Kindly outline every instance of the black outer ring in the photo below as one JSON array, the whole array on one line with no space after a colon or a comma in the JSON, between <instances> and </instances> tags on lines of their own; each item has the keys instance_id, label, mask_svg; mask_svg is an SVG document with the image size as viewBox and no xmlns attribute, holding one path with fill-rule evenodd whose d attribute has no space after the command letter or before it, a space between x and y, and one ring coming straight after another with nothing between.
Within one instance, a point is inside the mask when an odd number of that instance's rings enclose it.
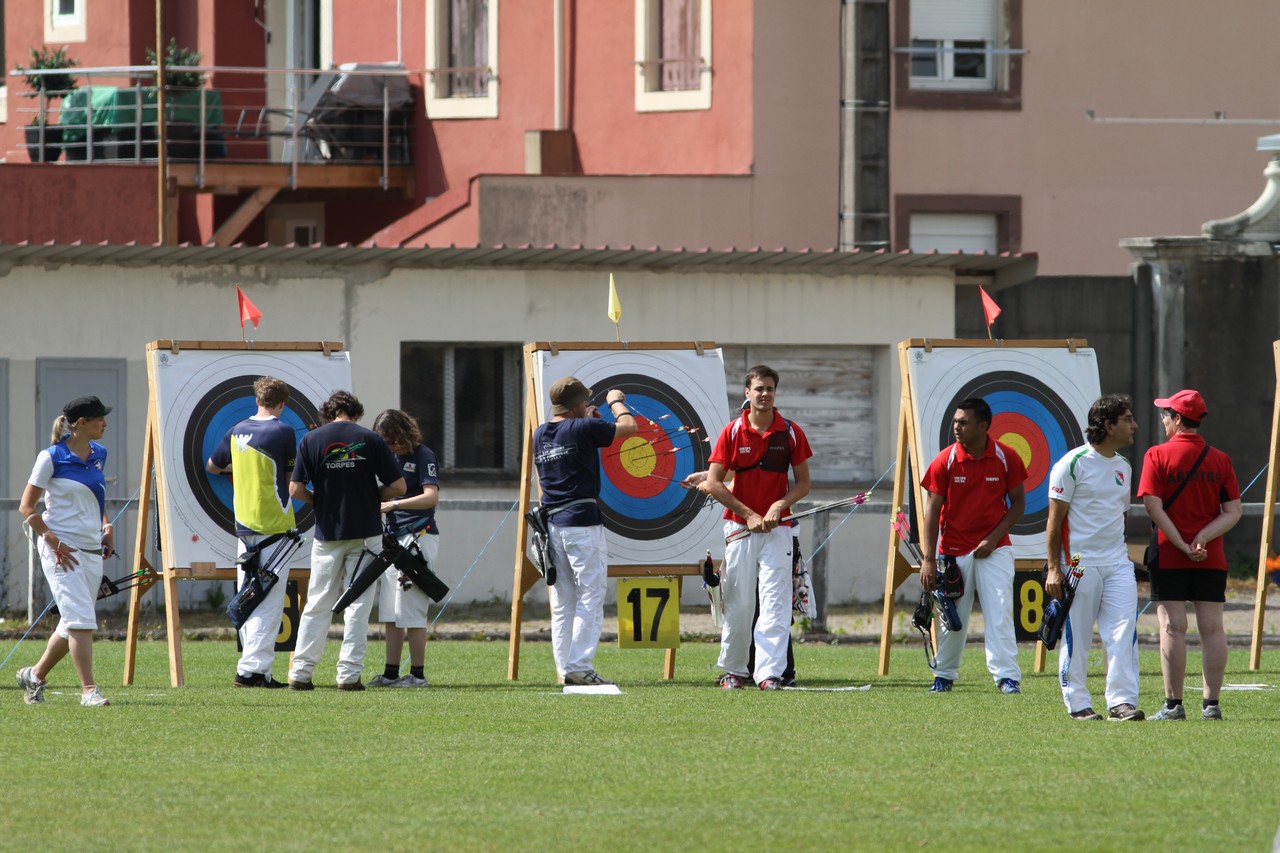
<instances>
[{"instance_id":1,"label":"black outer ring","mask_svg":"<svg viewBox=\"0 0 1280 853\"><path fill-rule=\"evenodd\" d=\"M950 404L944 411L944 419L941 425L939 447L946 448L955 442L951 426L951 417L961 402L970 397L985 397L994 392L1012 392L1022 394L1042 404L1054 418L1065 439L1068 451L1083 444L1084 436L1070 407L1045 383L1024 373L1013 371L993 371L976 376L967 382L955 393ZM1043 535L1048 517L1048 504L1044 508L1024 515L1009 532L1013 535ZM1049 460L1050 468L1058 460Z\"/></svg>"},{"instance_id":2,"label":"black outer ring","mask_svg":"<svg viewBox=\"0 0 1280 853\"><path fill-rule=\"evenodd\" d=\"M685 493L684 497L670 513L655 519L638 519L622 515L602 500L601 508L607 530L634 540L658 540L677 534L692 522L705 500L698 490L686 490L677 483L669 483L666 489L677 489ZM594 381L596 389L591 401L593 405L604 406L608 390L616 389L628 394L644 395L654 399L669 409L683 426L698 427L698 436L716 438L707 435L705 426L688 401L667 384L648 376L640 374L617 374ZM694 471L706 470L709 464L710 446L700 438L688 445L694 456ZM683 433L672 437L673 442L681 441Z\"/></svg>"},{"instance_id":3,"label":"black outer ring","mask_svg":"<svg viewBox=\"0 0 1280 853\"><path fill-rule=\"evenodd\" d=\"M256 399L253 386L257 376L240 376L230 378L214 386L197 401L183 437L183 466L188 485L198 504L219 527L232 536L236 536L236 524L233 510L225 505L209 487L202 444L212 421L221 410L232 402L245 398ZM319 413L311 401L290 384L287 408L299 415L305 424L314 425L319 423ZM311 505L305 503L301 509L295 511L297 528L301 533L308 530L314 525L314 515Z\"/></svg>"}]
</instances>

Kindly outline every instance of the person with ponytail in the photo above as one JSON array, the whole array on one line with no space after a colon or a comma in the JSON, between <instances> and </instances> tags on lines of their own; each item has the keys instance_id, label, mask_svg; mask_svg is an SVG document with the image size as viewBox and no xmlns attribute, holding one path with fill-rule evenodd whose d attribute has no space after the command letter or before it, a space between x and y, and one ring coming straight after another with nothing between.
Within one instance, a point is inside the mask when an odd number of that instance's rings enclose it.
<instances>
[{"instance_id":1,"label":"person with ponytail","mask_svg":"<svg viewBox=\"0 0 1280 853\"><path fill-rule=\"evenodd\" d=\"M61 618L39 662L16 673L27 704L43 704L48 673L69 653L82 687L81 704L90 708L110 705L96 685L92 664L92 636L97 626L95 604L103 573L103 559L114 551L114 533L105 513L105 476L106 448L99 442L107 427L106 415L112 410L94 396L73 399L54 422L50 448L40 451L20 501L19 511L36 540L43 569ZM43 497L45 512L37 512L36 505Z\"/></svg>"}]
</instances>

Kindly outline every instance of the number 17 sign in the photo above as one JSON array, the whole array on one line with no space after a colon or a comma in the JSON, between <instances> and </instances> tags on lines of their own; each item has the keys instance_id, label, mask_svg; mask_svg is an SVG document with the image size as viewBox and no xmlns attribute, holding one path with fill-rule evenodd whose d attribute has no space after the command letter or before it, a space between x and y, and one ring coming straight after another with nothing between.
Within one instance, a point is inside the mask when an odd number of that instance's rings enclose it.
<instances>
[{"instance_id":1,"label":"number 17 sign","mask_svg":"<svg viewBox=\"0 0 1280 853\"><path fill-rule=\"evenodd\" d=\"M677 577L645 577L641 578L619 578L617 582L618 608L618 640L620 648L678 648L680 644L679 613L679 585Z\"/></svg>"}]
</instances>

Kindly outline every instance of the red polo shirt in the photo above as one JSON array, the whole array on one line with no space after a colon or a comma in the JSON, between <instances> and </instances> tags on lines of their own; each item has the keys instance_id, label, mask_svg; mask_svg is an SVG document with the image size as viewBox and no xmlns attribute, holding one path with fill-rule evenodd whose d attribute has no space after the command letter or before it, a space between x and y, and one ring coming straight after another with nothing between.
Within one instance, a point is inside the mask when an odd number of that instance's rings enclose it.
<instances>
[{"instance_id":1,"label":"red polo shirt","mask_svg":"<svg viewBox=\"0 0 1280 853\"><path fill-rule=\"evenodd\" d=\"M1191 543L1195 535L1220 514L1222 504L1240 499L1240 490L1229 456L1216 448L1211 448L1191 480L1166 511L1186 543ZM1205 447L1205 440L1196 433L1178 433L1164 443L1150 447L1145 454L1138 490L1139 498L1148 495L1158 496L1166 503L1188 473ZM1170 543L1161 530L1158 534L1160 569L1193 568L1227 570L1224 543L1221 536L1207 543L1207 559L1201 562L1194 562Z\"/></svg>"},{"instance_id":2,"label":"red polo shirt","mask_svg":"<svg viewBox=\"0 0 1280 853\"><path fill-rule=\"evenodd\" d=\"M775 410L773 422L763 434L750 425L748 410L724 428L717 439L710 456L710 462L720 464L734 473L732 487L733 495L754 512L763 515L773 503L785 496L789 488L789 471L767 471L755 466L761 461L769 444L769 436L790 432L790 451L788 469L806 461L813 453L801 428L794 423L789 423ZM746 520L726 509L723 518L744 524ZM784 518L790 514L789 510L783 513Z\"/></svg>"},{"instance_id":3,"label":"red polo shirt","mask_svg":"<svg viewBox=\"0 0 1280 853\"><path fill-rule=\"evenodd\" d=\"M1025 466L1017 451L989 437L987 447L980 457L972 457L959 442L941 451L927 468L921 482L922 488L945 498L941 513L939 550L941 554L957 556L971 553L1000 522L1008 508L1008 494L1027 479ZM999 542L999 546L1011 545L1010 537L1006 534Z\"/></svg>"}]
</instances>

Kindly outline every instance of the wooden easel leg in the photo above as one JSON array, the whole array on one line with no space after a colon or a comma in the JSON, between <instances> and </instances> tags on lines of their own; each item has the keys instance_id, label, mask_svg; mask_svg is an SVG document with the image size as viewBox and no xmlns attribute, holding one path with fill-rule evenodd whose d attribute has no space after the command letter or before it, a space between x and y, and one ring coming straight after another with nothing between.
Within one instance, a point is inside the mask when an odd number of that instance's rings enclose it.
<instances>
[{"instance_id":1,"label":"wooden easel leg","mask_svg":"<svg viewBox=\"0 0 1280 853\"><path fill-rule=\"evenodd\" d=\"M510 681L518 680L523 608L523 598L516 591L518 596L513 599L513 603L510 628L509 656L507 677Z\"/></svg>"},{"instance_id":2,"label":"wooden easel leg","mask_svg":"<svg viewBox=\"0 0 1280 853\"><path fill-rule=\"evenodd\" d=\"M1277 379L1273 407L1273 417L1261 539L1258 559L1253 626L1250 650L1249 665L1250 670L1259 670L1261 662L1261 650L1268 582L1266 563L1270 555L1271 544L1274 531L1277 484L1277 468L1280 455L1280 341L1274 341L1273 354Z\"/></svg>"},{"instance_id":3,"label":"wooden easel leg","mask_svg":"<svg viewBox=\"0 0 1280 853\"><path fill-rule=\"evenodd\" d=\"M1047 655L1047 649L1042 641L1036 640L1035 651L1033 666L1033 671L1037 673L1042 673L1044 672Z\"/></svg>"},{"instance_id":4,"label":"wooden easel leg","mask_svg":"<svg viewBox=\"0 0 1280 853\"><path fill-rule=\"evenodd\" d=\"M899 564L902 559L898 549L899 535L895 526L890 528L885 580L885 590L882 614L882 628L878 669L878 674L883 676L889 673L896 591L901 582L899 578ZM909 439L908 434L910 413L909 380L905 360L902 367L903 394L900 409L899 427L891 505L894 511L904 505L904 499L909 488L907 459Z\"/></svg>"},{"instance_id":5,"label":"wooden easel leg","mask_svg":"<svg viewBox=\"0 0 1280 853\"><path fill-rule=\"evenodd\" d=\"M511 619L507 676L510 681L518 680L523 611L523 596L533 585L535 579L526 575L537 575L532 567L526 568L527 559L525 552L528 535L528 523L525 515L529 508L531 500L531 481L535 472L533 460L533 435L538 425L537 410L537 392L533 362L536 345L527 344L523 353L526 387L526 399L520 486L516 535Z\"/></svg>"},{"instance_id":6,"label":"wooden easel leg","mask_svg":"<svg viewBox=\"0 0 1280 853\"><path fill-rule=\"evenodd\" d=\"M180 688L184 683L184 671L182 657L181 623L179 609L177 579L173 573L166 568L163 579L166 607L166 621L170 664L171 686Z\"/></svg>"},{"instance_id":7,"label":"wooden easel leg","mask_svg":"<svg viewBox=\"0 0 1280 853\"><path fill-rule=\"evenodd\" d=\"M678 649L672 648L667 648L665 656L663 679L668 681L673 679L675 674L676 653Z\"/></svg>"},{"instance_id":8,"label":"wooden easel leg","mask_svg":"<svg viewBox=\"0 0 1280 853\"><path fill-rule=\"evenodd\" d=\"M130 591L130 601L127 628L126 651L124 667L123 686L129 686L134 683L136 670L137 645L140 617L141 597L152 584L148 582L135 584ZM151 567L145 560L141 560L142 566L150 571Z\"/></svg>"}]
</instances>

